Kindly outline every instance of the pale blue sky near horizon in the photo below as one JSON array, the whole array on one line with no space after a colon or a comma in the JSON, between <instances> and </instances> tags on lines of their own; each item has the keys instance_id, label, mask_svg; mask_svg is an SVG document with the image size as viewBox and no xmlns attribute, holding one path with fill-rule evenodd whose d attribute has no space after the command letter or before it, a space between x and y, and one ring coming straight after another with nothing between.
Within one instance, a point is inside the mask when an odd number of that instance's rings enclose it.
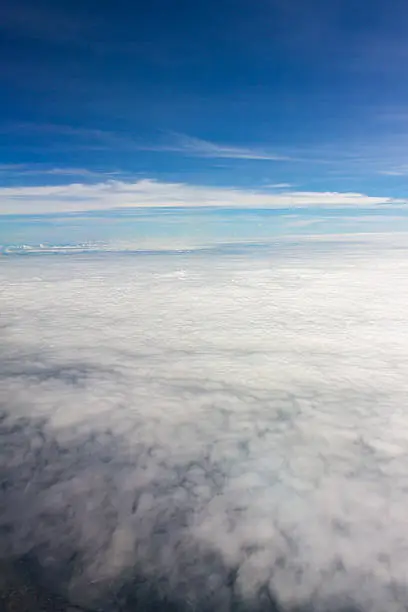
<instances>
[{"instance_id":1,"label":"pale blue sky near horizon","mask_svg":"<svg viewBox=\"0 0 408 612\"><path fill-rule=\"evenodd\" d=\"M117 211L96 211L83 213L34 215L28 216L13 215L3 216L0 226L0 250L18 249L23 246L49 249L66 246L79 247L85 245L93 250L108 248L115 250L174 249L200 248L225 244L268 244L279 238L312 236L352 235L360 233L408 232L408 209L395 209L391 215L390 211L345 209L322 210L316 207L298 210L220 209L171 208L162 210L152 209L141 209Z\"/></svg>"}]
</instances>

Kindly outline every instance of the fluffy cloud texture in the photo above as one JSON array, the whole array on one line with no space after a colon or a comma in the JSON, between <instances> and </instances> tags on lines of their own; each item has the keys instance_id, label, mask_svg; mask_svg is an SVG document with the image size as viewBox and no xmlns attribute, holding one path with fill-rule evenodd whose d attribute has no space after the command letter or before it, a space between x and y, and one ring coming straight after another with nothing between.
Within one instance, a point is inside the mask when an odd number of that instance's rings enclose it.
<instances>
[{"instance_id":1,"label":"fluffy cloud texture","mask_svg":"<svg viewBox=\"0 0 408 612\"><path fill-rule=\"evenodd\" d=\"M408 420L405 407L408 388L408 336L407 329L408 261L406 249L367 243L342 245L312 242L258 257L202 254L164 256L101 255L9 257L0 266L2 298L0 458L3 488L0 504L0 558L30 554L40 565L44 581L77 603L102 609L183 610L354 610L403 612L407 603Z\"/></svg>"},{"instance_id":2,"label":"fluffy cloud texture","mask_svg":"<svg viewBox=\"0 0 408 612\"><path fill-rule=\"evenodd\" d=\"M405 205L406 201L390 198L369 196L361 193L316 192L284 191L262 191L189 185L182 183L169 183L146 179L135 182L126 182L114 180L91 184L80 183L52 186L25 186L0 188L0 214L28 214L79 211L133 207L205 206L263 208L299 208L311 206L334 207L365 207L399 205Z\"/></svg>"}]
</instances>

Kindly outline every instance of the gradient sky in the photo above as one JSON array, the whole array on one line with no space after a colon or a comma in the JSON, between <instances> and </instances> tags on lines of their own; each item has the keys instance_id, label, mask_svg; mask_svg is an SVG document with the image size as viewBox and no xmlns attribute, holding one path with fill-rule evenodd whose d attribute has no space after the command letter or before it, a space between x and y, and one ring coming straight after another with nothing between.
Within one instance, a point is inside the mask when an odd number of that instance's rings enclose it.
<instances>
[{"instance_id":1,"label":"gradient sky","mask_svg":"<svg viewBox=\"0 0 408 612\"><path fill-rule=\"evenodd\" d=\"M408 7L405 1L361 0L218 0L184 0L139 2L92 0L5 0L0 7L0 212L10 213L21 194L29 204L34 196L26 187L107 183L115 185L146 183L149 194L142 193L143 206L150 197L150 185L183 185L237 190L245 196L248 190L266 193L355 193L382 198L405 198L408 172ZM188 194L181 203L195 205ZM54 192L37 192L41 200ZM58 212L58 197L51 208Z\"/></svg>"}]
</instances>

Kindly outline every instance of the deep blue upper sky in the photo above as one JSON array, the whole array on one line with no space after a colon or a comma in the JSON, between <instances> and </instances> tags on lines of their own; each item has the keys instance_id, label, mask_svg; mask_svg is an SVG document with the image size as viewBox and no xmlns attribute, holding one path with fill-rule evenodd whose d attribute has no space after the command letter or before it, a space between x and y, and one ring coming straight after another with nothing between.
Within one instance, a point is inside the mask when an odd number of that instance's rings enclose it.
<instances>
[{"instance_id":1,"label":"deep blue upper sky","mask_svg":"<svg viewBox=\"0 0 408 612\"><path fill-rule=\"evenodd\" d=\"M297 191L351 191L379 196L405 197L408 171L408 6L405 0L219 0L150 0L146 2L91 0L3 0L0 10L0 183L7 186L101 181L107 177L133 181L142 178L201 185L261 188L282 183Z\"/></svg>"}]
</instances>

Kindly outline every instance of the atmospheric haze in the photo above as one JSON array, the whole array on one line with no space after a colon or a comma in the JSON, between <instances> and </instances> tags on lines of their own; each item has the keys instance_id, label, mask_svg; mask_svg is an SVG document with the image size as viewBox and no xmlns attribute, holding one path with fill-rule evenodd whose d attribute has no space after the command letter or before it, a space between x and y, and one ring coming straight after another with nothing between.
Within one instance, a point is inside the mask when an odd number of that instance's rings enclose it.
<instances>
[{"instance_id":1,"label":"atmospheric haze","mask_svg":"<svg viewBox=\"0 0 408 612\"><path fill-rule=\"evenodd\" d=\"M279 248L146 254L116 253L8 255L0 259L1 305L1 396L0 455L3 491L0 502L0 558L34 557L46 583L78 605L100 610L352 610L400 612L407 609L408 499L408 328L407 324L408 250L391 240L357 239L305 240Z\"/></svg>"}]
</instances>

